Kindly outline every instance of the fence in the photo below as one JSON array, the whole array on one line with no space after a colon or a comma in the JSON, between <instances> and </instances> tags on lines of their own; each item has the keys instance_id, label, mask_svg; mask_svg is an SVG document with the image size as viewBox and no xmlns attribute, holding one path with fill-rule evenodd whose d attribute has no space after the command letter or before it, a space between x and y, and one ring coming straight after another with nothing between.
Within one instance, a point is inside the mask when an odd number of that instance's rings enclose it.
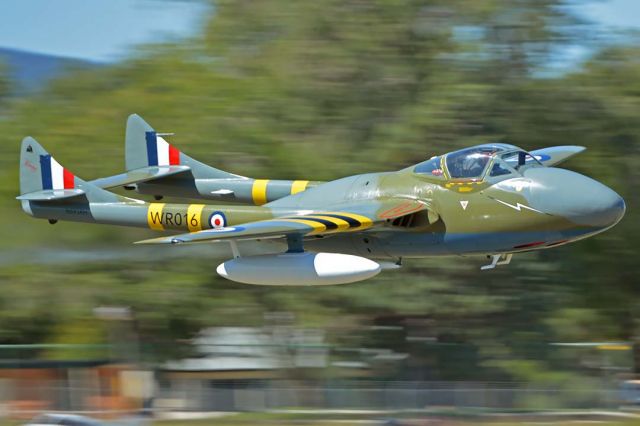
<instances>
[{"instance_id":1,"label":"fence","mask_svg":"<svg viewBox=\"0 0 640 426\"><path fill-rule=\"evenodd\" d=\"M144 406L158 412L210 412L214 411L229 412L283 410L294 408L321 410L419 410L439 408L460 409L479 409L489 411L578 409L612 409L621 405L619 389L599 386L580 389L543 387L532 387L515 383L443 382L378 382L344 381L337 384L322 382L300 384L281 380L265 380L253 382L223 382L194 379L179 380L155 385L150 398L128 398L121 393L115 397L112 390L97 382L88 386L74 386L69 380L49 381L45 382L2 379L0 383L0 408L4 409L0 414L11 415L22 412L32 414L39 411L112 412L138 411Z\"/></svg>"},{"instance_id":2,"label":"fence","mask_svg":"<svg viewBox=\"0 0 640 426\"><path fill-rule=\"evenodd\" d=\"M287 409L293 407L313 409L349 410L415 410L442 407L458 409L470 408L496 411L513 410L585 409L617 407L620 403L618 390L602 388L583 389L533 388L512 383L420 382L377 382L373 385L355 382L339 385L292 386L277 382L260 385L221 385L204 381L197 383L190 379L182 385L160 388L155 399L154 407L159 410L200 411L257 411Z\"/></svg>"}]
</instances>

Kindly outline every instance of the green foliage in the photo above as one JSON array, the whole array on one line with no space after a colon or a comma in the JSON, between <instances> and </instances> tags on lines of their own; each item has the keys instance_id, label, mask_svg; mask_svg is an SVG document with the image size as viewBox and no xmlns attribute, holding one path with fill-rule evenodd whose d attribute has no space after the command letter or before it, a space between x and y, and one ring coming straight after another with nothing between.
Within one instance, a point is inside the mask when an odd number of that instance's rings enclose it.
<instances>
[{"instance_id":1,"label":"green foliage","mask_svg":"<svg viewBox=\"0 0 640 426\"><path fill-rule=\"evenodd\" d=\"M144 47L131 59L104 69L73 72L32 97L10 101L0 121L0 227L0 343L71 342L105 342L106 334L87 321L96 305L131 306L146 359L174 357L182 353L176 341L189 338L201 327L220 325L262 325L266 311L292 311L299 325L326 328L331 343L348 346L380 347L415 354L408 364L424 378L446 379L477 378L569 383L573 378L556 372L583 369L548 343L561 341L622 340L640 342L637 278L638 270L640 159L640 49L632 45L606 49L573 74L539 77L561 43L576 42L587 24L578 22L561 1L310 1L219 1L199 37L179 43ZM629 208L626 219L612 231L585 242L536 254L518 255L509 269L480 274L475 259L408 260L404 268L364 283L332 288L258 288L229 283L217 277L207 247L184 255L158 249L153 255L124 245L147 236L148 231L63 223L53 226L24 216L14 198L18 187L17 147L22 136L33 135L63 164L86 180L122 172L125 117L138 112L160 131L175 132L174 143L194 157L223 169L255 177L327 180L366 171L394 170L456 148L497 139L532 149L551 145L578 144L590 148L568 166L610 184L626 198ZM370 325L400 324L406 334L382 336L365 330ZM406 338L419 336L428 344ZM0 100L4 89L0 70Z\"/></svg>"}]
</instances>

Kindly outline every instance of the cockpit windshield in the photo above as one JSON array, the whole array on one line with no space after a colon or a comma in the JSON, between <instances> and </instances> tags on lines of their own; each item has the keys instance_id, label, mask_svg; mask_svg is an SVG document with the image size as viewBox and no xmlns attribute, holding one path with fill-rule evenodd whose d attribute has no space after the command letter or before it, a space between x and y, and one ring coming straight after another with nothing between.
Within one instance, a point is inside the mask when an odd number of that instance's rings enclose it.
<instances>
[{"instance_id":1,"label":"cockpit windshield","mask_svg":"<svg viewBox=\"0 0 640 426\"><path fill-rule=\"evenodd\" d=\"M433 157L426 161L419 164L414 168L414 173L429 174L433 176L442 176L443 172L441 166L441 157Z\"/></svg>"},{"instance_id":2,"label":"cockpit windshield","mask_svg":"<svg viewBox=\"0 0 640 426\"><path fill-rule=\"evenodd\" d=\"M514 152L509 152L501 156L502 160L503 160L512 167L518 171L522 166L528 166L532 165L543 166L535 157L528 153L524 151L512 151Z\"/></svg>"},{"instance_id":3,"label":"cockpit windshield","mask_svg":"<svg viewBox=\"0 0 640 426\"><path fill-rule=\"evenodd\" d=\"M482 177L487 166L495 153L501 150L499 148L491 146L485 146L483 147L476 147L454 152L447 155L446 160L447 169L451 178L458 179L470 179Z\"/></svg>"}]
</instances>

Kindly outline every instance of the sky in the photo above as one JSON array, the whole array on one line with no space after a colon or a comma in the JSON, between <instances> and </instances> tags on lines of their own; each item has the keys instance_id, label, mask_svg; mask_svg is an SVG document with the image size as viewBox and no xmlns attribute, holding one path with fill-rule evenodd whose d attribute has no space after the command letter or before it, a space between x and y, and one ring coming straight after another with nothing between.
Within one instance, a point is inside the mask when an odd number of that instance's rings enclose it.
<instances>
[{"instance_id":1,"label":"sky","mask_svg":"<svg viewBox=\"0 0 640 426\"><path fill-rule=\"evenodd\" d=\"M139 44L187 36L198 33L206 7L203 2L194 1L158 0L3 0L0 6L0 47L17 49L60 56L79 58L100 62L112 62L125 57L132 47Z\"/></svg>"},{"instance_id":2,"label":"sky","mask_svg":"<svg viewBox=\"0 0 640 426\"><path fill-rule=\"evenodd\" d=\"M583 11L586 16L603 25L615 28L629 28L640 29L640 0L598 0L584 6Z\"/></svg>"},{"instance_id":3,"label":"sky","mask_svg":"<svg viewBox=\"0 0 640 426\"><path fill-rule=\"evenodd\" d=\"M4 0L0 8L0 47L17 49L102 62L112 62L124 58L133 47L139 44L188 36L198 33L206 7L203 2L184 0ZM595 0L578 7L581 13L603 25L614 29L633 28L640 29L640 0Z\"/></svg>"}]
</instances>

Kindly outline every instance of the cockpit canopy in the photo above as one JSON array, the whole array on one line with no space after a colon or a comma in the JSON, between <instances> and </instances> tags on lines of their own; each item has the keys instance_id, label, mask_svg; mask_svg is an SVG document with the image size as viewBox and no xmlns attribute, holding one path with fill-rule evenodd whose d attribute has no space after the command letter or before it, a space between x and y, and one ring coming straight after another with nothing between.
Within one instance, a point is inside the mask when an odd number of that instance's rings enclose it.
<instances>
[{"instance_id":1,"label":"cockpit canopy","mask_svg":"<svg viewBox=\"0 0 640 426\"><path fill-rule=\"evenodd\" d=\"M470 179L482 177L487 166L498 149L494 147L487 146L485 147L476 147L453 152L446 156L446 164L449 175L452 179Z\"/></svg>"},{"instance_id":2,"label":"cockpit canopy","mask_svg":"<svg viewBox=\"0 0 640 426\"><path fill-rule=\"evenodd\" d=\"M433 158L415 166L413 172L457 180L480 180L490 177L506 176L520 172L524 167L537 166L543 166L532 155L513 145L501 144L492 144L488 145L481 145L449 153L443 156Z\"/></svg>"}]
</instances>

